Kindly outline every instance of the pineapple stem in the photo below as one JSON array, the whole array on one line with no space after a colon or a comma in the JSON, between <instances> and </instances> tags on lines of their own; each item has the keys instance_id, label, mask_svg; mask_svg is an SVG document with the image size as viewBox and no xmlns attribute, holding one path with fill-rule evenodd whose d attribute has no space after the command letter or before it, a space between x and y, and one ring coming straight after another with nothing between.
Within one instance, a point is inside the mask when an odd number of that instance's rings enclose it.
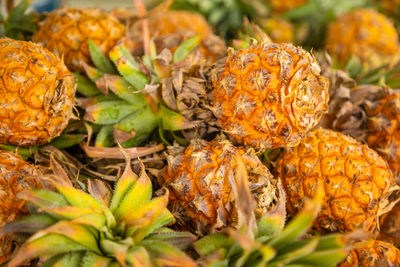
<instances>
[{"instance_id":1,"label":"pineapple stem","mask_svg":"<svg viewBox=\"0 0 400 267\"><path fill-rule=\"evenodd\" d=\"M136 9L138 13L139 18L143 18L142 23L143 41L144 51L145 55L149 56L150 55L149 50L150 52L150 42L149 29L148 20L145 18L147 14L146 8L144 4L143 5L143 0L134 0L134 3L136 7Z\"/></svg>"}]
</instances>

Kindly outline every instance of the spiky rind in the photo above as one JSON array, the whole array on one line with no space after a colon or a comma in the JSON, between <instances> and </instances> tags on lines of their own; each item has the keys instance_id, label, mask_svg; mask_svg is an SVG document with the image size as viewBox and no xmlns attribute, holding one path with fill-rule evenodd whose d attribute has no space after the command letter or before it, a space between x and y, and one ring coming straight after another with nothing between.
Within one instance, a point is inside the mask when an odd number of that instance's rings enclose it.
<instances>
[{"instance_id":1,"label":"spiky rind","mask_svg":"<svg viewBox=\"0 0 400 267\"><path fill-rule=\"evenodd\" d=\"M351 138L340 133L325 129L317 128L307 135L299 146L285 151L277 162L276 169L276 176L281 178L287 194L288 212L295 215L304 204L305 198L314 196L319 190L325 193L324 205L314 224L315 228L321 232L349 232L361 227L367 231L373 231L376 226L377 217L387 204L389 194L395 184L393 176L388 165L375 151Z\"/></svg>"},{"instance_id":2,"label":"spiky rind","mask_svg":"<svg viewBox=\"0 0 400 267\"><path fill-rule=\"evenodd\" d=\"M320 117L328 110L328 82L326 78L320 75L320 68L313 56L301 48L288 44L276 44L262 43L237 51L231 51L222 66L216 69L213 78L214 89L212 93L213 111L218 120L220 127L232 137L235 141L261 150L286 146L297 146L306 132L318 124Z\"/></svg>"},{"instance_id":3,"label":"spiky rind","mask_svg":"<svg viewBox=\"0 0 400 267\"><path fill-rule=\"evenodd\" d=\"M2 59L0 65L0 71L3 75L0 79L0 143L7 143L19 146L29 146L47 143L55 137L60 135L68 123L69 118L72 117L75 89L75 84L73 75L69 72L64 63L50 52L39 45L30 42L18 41L6 38L0 39L0 56Z\"/></svg>"}]
</instances>

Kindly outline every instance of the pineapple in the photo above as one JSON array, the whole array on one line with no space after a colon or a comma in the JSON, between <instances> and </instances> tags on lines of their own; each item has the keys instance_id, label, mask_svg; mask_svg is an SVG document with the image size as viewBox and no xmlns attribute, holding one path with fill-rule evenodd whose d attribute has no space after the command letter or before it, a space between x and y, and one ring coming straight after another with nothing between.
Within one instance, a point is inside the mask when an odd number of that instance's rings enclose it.
<instances>
[{"instance_id":1,"label":"pineapple","mask_svg":"<svg viewBox=\"0 0 400 267\"><path fill-rule=\"evenodd\" d=\"M19 146L30 146L44 144L61 134L72 115L75 91L75 84L73 75L69 72L63 62L46 49L37 44L5 38L0 38L0 55L2 59L0 63L1 80L0 87L0 143L7 143Z\"/></svg>"},{"instance_id":2,"label":"pineapple","mask_svg":"<svg viewBox=\"0 0 400 267\"><path fill-rule=\"evenodd\" d=\"M349 254L344 261L338 264L338 267L346 267L369 266L400 266L400 250L388 243L378 240L370 239L357 242L353 244L354 248Z\"/></svg>"},{"instance_id":3,"label":"pineapple","mask_svg":"<svg viewBox=\"0 0 400 267\"><path fill-rule=\"evenodd\" d=\"M225 44L220 38L213 34L212 28L204 18L199 14L186 11L163 10L163 11L156 10L156 12L150 12L150 16L146 18L148 22L150 35L155 41L159 52L166 48L174 52L176 49L182 42L195 35L199 35L201 39L200 46L201 51L205 58L214 61L219 57L224 55L225 51ZM137 54L143 54L143 41L142 22L140 19L129 29L130 33L130 37L133 41L133 47L130 49ZM134 51L140 48L140 51Z\"/></svg>"},{"instance_id":4,"label":"pineapple","mask_svg":"<svg viewBox=\"0 0 400 267\"><path fill-rule=\"evenodd\" d=\"M397 54L399 47L399 41L397 32L392 22L383 15L372 9L356 9L356 10L346 13L338 17L336 21L330 23L326 35L325 46L327 50L331 55L339 64L343 64L353 55L357 57L369 69L377 67L383 64L390 63Z\"/></svg>"},{"instance_id":5,"label":"pineapple","mask_svg":"<svg viewBox=\"0 0 400 267\"><path fill-rule=\"evenodd\" d=\"M125 34L125 27L114 17L99 9L93 9L87 8L83 9L73 8L58 9L48 14L46 18L40 22L38 31L33 35L33 41L40 43L59 57L63 57L66 65L72 71L83 71L82 62L91 63L88 45L89 38L91 38L95 44L99 46L104 53L108 53Z\"/></svg>"},{"instance_id":6,"label":"pineapple","mask_svg":"<svg viewBox=\"0 0 400 267\"><path fill-rule=\"evenodd\" d=\"M346 247L350 241L348 237L341 234L337 234L317 236L310 236L305 234L312 225L313 220L319 211L321 199L309 201L300 213L283 228L286 219L278 209L263 216L257 223L257 227L253 233L247 234L242 230L236 231L229 229L223 233L212 234L199 240L194 243L194 247L200 256L198 261L200 265L209 267L214 266L316 266L333 267L347 256Z\"/></svg>"},{"instance_id":7,"label":"pineapple","mask_svg":"<svg viewBox=\"0 0 400 267\"><path fill-rule=\"evenodd\" d=\"M349 232L361 227L366 231L374 231L377 225L377 221L383 210L388 204L388 198L391 192L396 188L394 179L388 165L375 151L351 138L340 133L325 129L317 128L309 133L298 147L286 149L278 160L276 166L276 177L281 178L287 195L287 205L289 213L293 215L304 205L305 197L312 197L319 191L323 192L325 196L323 207L316 220L314 226L318 232Z\"/></svg>"},{"instance_id":8,"label":"pineapple","mask_svg":"<svg viewBox=\"0 0 400 267\"><path fill-rule=\"evenodd\" d=\"M326 78L320 75L320 67L313 56L301 48L288 44L272 44L264 42L238 51L230 51L224 63L214 69L211 76L214 88L211 93L212 111L218 120L219 126L237 142L253 147L259 150L288 146L296 146L307 132L318 124L320 118L328 110L328 82Z\"/></svg>"},{"instance_id":9,"label":"pineapple","mask_svg":"<svg viewBox=\"0 0 400 267\"><path fill-rule=\"evenodd\" d=\"M66 175L53 175L48 177L56 189L56 192L41 190L24 191L19 197L36 207L36 211L31 215L6 225L2 232L10 233L27 232L32 234L18 250L7 266L15 267L31 259L38 258L43 262L44 266L67 266L71 267L80 266L196 266L195 262L178 248L184 248L196 238L191 234L182 232L174 232L164 226L173 222L174 218L166 208L168 201L168 190L161 189L155 193L156 197L152 199L152 184L143 167L139 177L131 171L128 161L123 175L117 180L114 193L110 198L103 196L112 194L102 182L97 183L96 190L89 188L90 194L75 188ZM29 229L25 229L26 224L31 224Z\"/></svg>"},{"instance_id":10,"label":"pineapple","mask_svg":"<svg viewBox=\"0 0 400 267\"><path fill-rule=\"evenodd\" d=\"M233 146L225 137L220 136L209 142L195 138L187 148L177 147L170 148L167 156L168 164L161 173L159 183L170 190L170 200L169 205L170 209L177 219L178 224L180 228L187 229L200 235L219 230L228 226L237 227L238 223L238 202L237 190L245 190L238 187L238 183L234 181L239 175L237 168L243 165L248 176L251 193L256 200L256 206L254 210L256 218L260 218L275 206L276 202L285 197L279 191L279 181L273 178L269 171L261 162L252 150Z\"/></svg>"},{"instance_id":11,"label":"pineapple","mask_svg":"<svg viewBox=\"0 0 400 267\"><path fill-rule=\"evenodd\" d=\"M306 4L309 1L307 0L265 0L268 5L269 3L269 5L273 11L280 13L288 11L299 7Z\"/></svg>"},{"instance_id":12,"label":"pineapple","mask_svg":"<svg viewBox=\"0 0 400 267\"><path fill-rule=\"evenodd\" d=\"M24 161L20 156L11 152L0 150L0 229L7 223L12 221L28 213L28 211L25 205L25 200L17 198L17 194L25 190L42 188L44 186L38 177L39 171L33 166ZM15 247L15 243L9 235L3 235L0 239L0 264L4 263L12 253Z\"/></svg>"}]
</instances>

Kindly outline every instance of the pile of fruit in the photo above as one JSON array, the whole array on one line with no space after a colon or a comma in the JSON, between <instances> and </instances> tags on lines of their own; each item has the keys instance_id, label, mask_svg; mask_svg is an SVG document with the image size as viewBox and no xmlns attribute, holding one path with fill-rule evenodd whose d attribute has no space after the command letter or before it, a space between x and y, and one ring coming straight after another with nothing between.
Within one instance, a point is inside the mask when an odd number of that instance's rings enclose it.
<instances>
[{"instance_id":1,"label":"pile of fruit","mask_svg":"<svg viewBox=\"0 0 400 267\"><path fill-rule=\"evenodd\" d=\"M205 266L209 267L226 266L400 266L400 132L400 58L400 0L167 0L153 7L145 6L146 1L134 0L134 9L123 8L107 11L95 8L61 7L49 13L40 14L30 11L30 0L23 0L14 5L7 0L7 11L0 19L0 266L86 266Z\"/></svg>"}]
</instances>

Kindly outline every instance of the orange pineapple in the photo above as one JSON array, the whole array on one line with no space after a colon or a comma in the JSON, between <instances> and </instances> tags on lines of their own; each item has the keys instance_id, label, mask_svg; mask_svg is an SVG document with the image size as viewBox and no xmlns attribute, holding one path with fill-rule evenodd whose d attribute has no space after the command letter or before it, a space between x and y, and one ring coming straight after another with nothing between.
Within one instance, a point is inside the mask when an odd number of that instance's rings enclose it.
<instances>
[{"instance_id":1,"label":"orange pineapple","mask_svg":"<svg viewBox=\"0 0 400 267\"><path fill-rule=\"evenodd\" d=\"M218 37L214 35L211 27L205 19L204 17L199 14L186 11L180 11L166 10L158 11L155 12L151 12L147 19L149 27L150 38L155 38L159 52L165 48L170 49L173 53L181 42L197 34L201 37L200 49L205 57L213 61L218 57L225 53L225 46L223 41ZM130 37L133 41L133 45L132 50L142 49L143 43L142 21L138 20L130 29Z\"/></svg>"},{"instance_id":2,"label":"orange pineapple","mask_svg":"<svg viewBox=\"0 0 400 267\"><path fill-rule=\"evenodd\" d=\"M101 49L103 53L108 54L109 50L125 35L125 27L113 16L99 9L93 9L87 8L83 9L73 8L64 8L58 9L48 14L46 18L40 23L38 32L33 36L33 41L41 43L48 49L60 57L63 57L68 68L72 71L84 71L81 62L90 63L90 55L88 45L89 38L91 38L97 46Z\"/></svg>"},{"instance_id":3,"label":"orange pineapple","mask_svg":"<svg viewBox=\"0 0 400 267\"><path fill-rule=\"evenodd\" d=\"M266 0L266 1L271 7L273 11L280 12L285 12L299 7L307 3L309 1L307 0Z\"/></svg>"},{"instance_id":4,"label":"orange pineapple","mask_svg":"<svg viewBox=\"0 0 400 267\"><path fill-rule=\"evenodd\" d=\"M351 138L340 133L325 129L317 128L309 133L297 147L286 150L277 161L276 170L276 177L281 178L287 194L287 205L288 211L291 215L296 214L303 205L307 197L313 197L318 190L325 193L325 203L314 224L315 228L321 232L349 232L361 227L367 231L375 230L378 217L383 209L388 203L387 199L395 185L392 173L388 165L375 151Z\"/></svg>"},{"instance_id":5,"label":"orange pineapple","mask_svg":"<svg viewBox=\"0 0 400 267\"><path fill-rule=\"evenodd\" d=\"M278 191L278 180L273 178L269 171L261 162L253 151L243 148L235 147L223 137L218 137L210 142L198 139L193 140L187 148L171 148L167 157L168 166L164 168L160 184L168 188L170 192L169 208L176 218L181 229L188 229L199 234L206 234L211 231L219 230L229 226L236 226L238 218L234 190L241 190L233 185L236 167L241 163L245 166L249 179L251 193L257 202L255 213L258 218L270 210L281 196Z\"/></svg>"},{"instance_id":6,"label":"orange pineapple","mask_svg":"<svg viewBox=\"0 0 400 267\"><path fill-rule=\"evenodd\" d=\"M294 39L294 28L293 24L290 23L290 21L284 19L276 16L268 18L258 20L258 22L262 27L264 30L272 40L273 42L278 43L285 43L290 42L292 43Z\"/></svg>"},{"instance_id":7,"label":"orange pineapple","mask_svg":"<svg viewBox=\"0 0 400 267\"><path fill-rule=\"evenodd\" d=\"M368 240L360 241L353 244L354 248L349 254L345 260L338 265L338 267L351 267L366 266L364 267L373 266L400 266L400 250L392 245L388 243L378 240L370 239Z\"/></svg>"},{"instance_id":8,"label":"orange pineapple","mask_svg":"<svg viewBox=\"0 0 400 267\"><path fill-rule=\"evenodd\" d=\"M28 212L27 208L25 206L25 200L16 198L17 194L20 192L34 188L42 188L43 184L38 177L39 173L37 169L26 162L18 155L4 150L0 150L0 229L7 223L12 221ZM9 257L13 251L15 245L10 236L6 235L0 238L0 264L5 262Z\"/></svg>"},{"instance_id":9,"label":"orange pineapple","mask_svg":"<svg viewBox=\"0 0 400 267\"><path fill-rule=\"evenodd\" d=\"M212 77L214 89L211 94L212 110L218 120L219 126L236 141L260 150L285 146L296 146L307 132L318 124L320 118L328 110L328 80L320 75L320 67L313 56L301 48L288 44L264 44L254 45L238 51L230 51L224 63L213 70Z\"/></svg>"},{"instance_id":10,"label":"orange pineapple","mask_svg":"<svg viewBox=\"0 0 400 267\"><path fill-rule=\"evenodd\" d=\"M327 31L325 43L326 49L337 62L344 63L353 55L357 57L369 68L373 68L390 62L397 53L399 49L399 41L396 29L391 21L383 15L372 9L358 9L342 15L338 19L330 24Z\"/></svg>"},{"instance_id":11,"label":"orange pineapple","mask_svg":"<svg viewBox=\"0 0 400 267\"><path fill-rule=\"evenodd\" d=\"M72 114L75 90L74 77L60 60L47 50L36 44L30 42L18 41L6 38L0 39L0 73L2 73L0 80L0 143L8 143L19 146L29 146L47 143L62 132L67 125L68 121Z\"/></svg>"}]
</instances>

